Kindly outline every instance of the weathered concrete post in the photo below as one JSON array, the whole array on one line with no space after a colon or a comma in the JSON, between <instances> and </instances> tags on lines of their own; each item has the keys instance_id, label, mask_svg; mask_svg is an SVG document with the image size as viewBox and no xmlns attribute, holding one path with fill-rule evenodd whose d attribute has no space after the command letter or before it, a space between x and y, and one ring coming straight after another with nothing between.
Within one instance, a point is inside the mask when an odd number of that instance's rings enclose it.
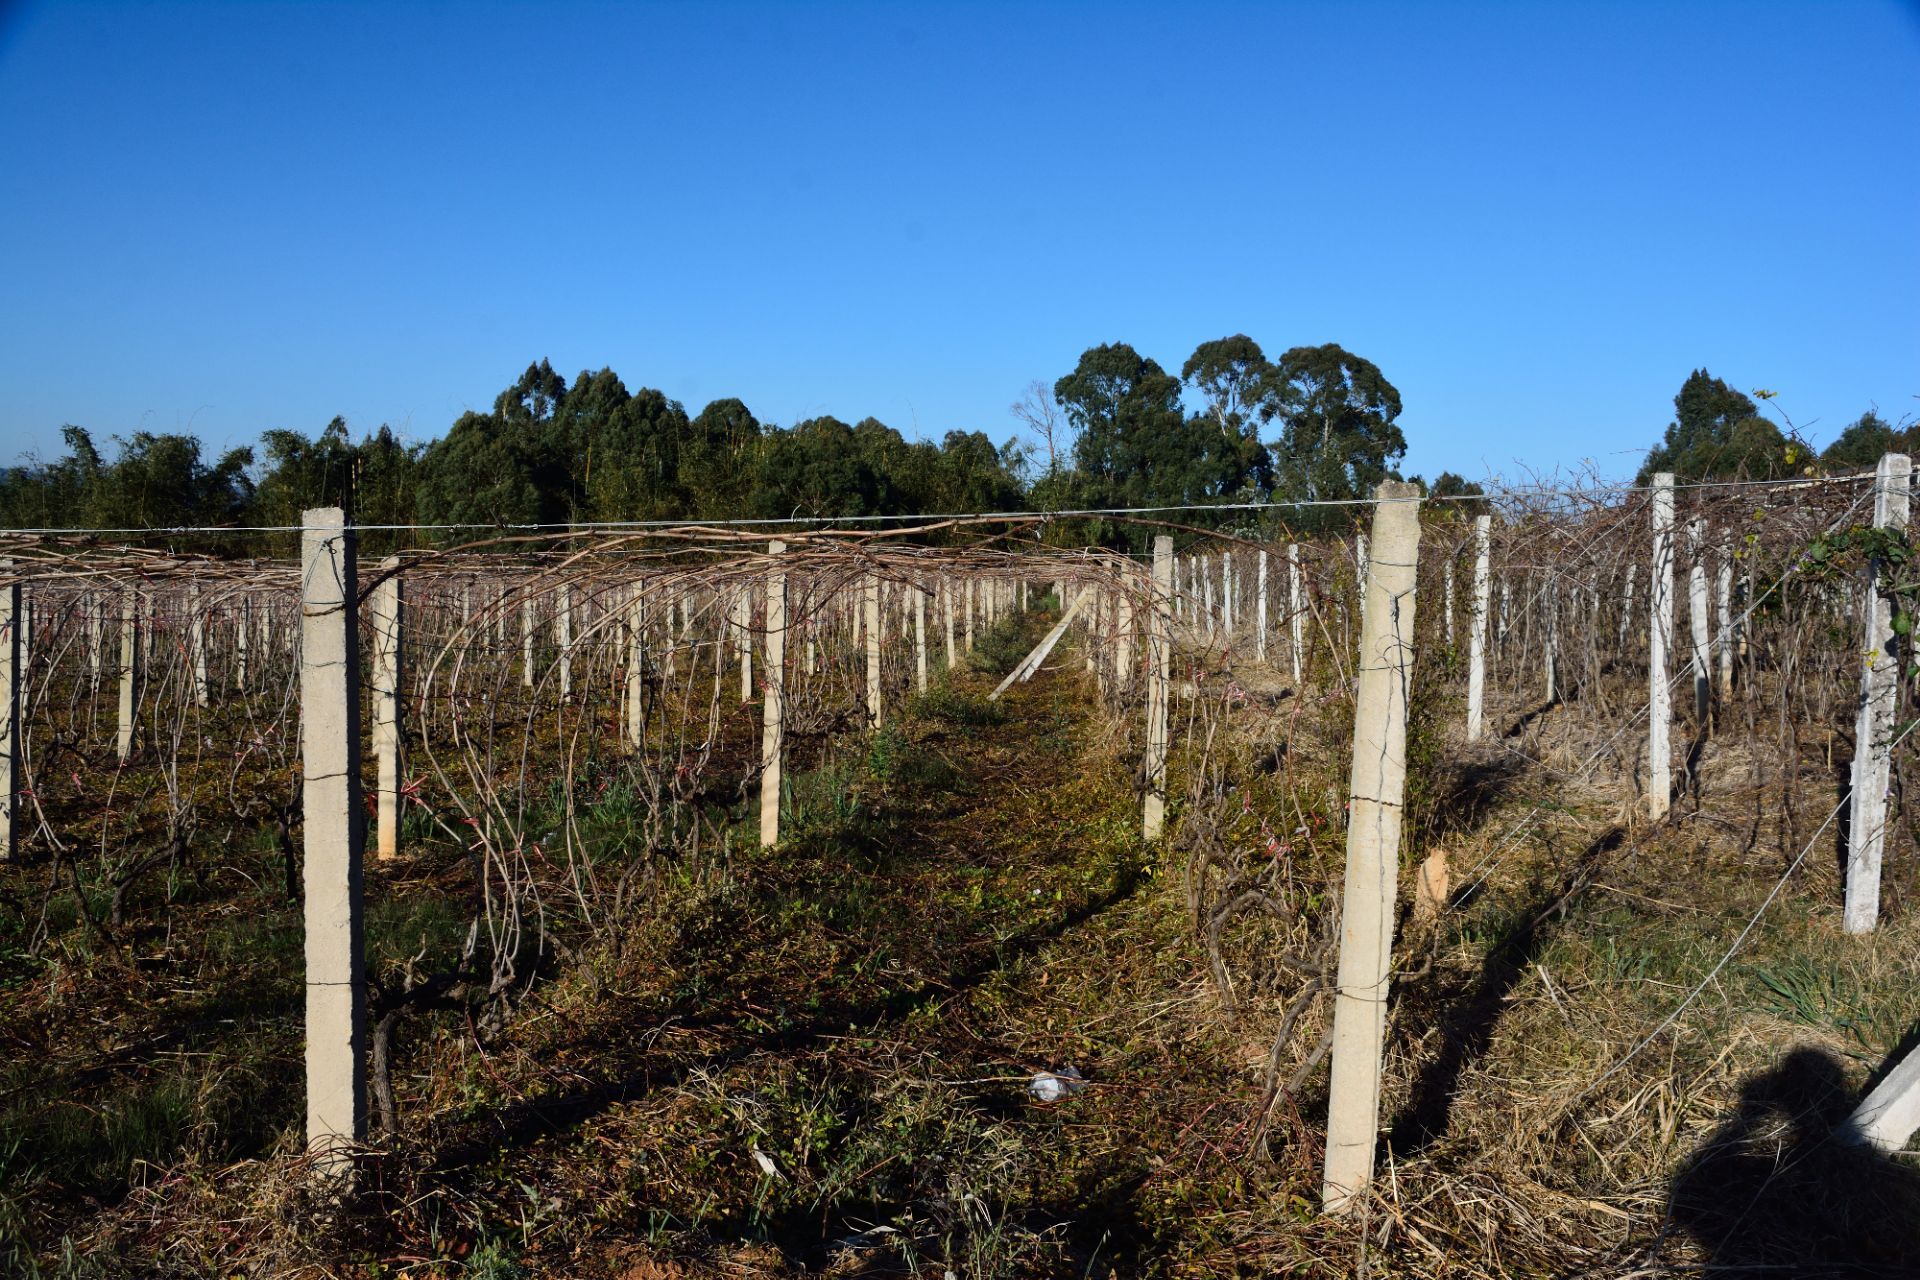
<instances>
[{"instance_id":1,"label":"weathered concrete post","mask_svg":"<svg viewBox=\"0 0 1920 1280\"><path fill-rule=\"evenodd\" d=\"M1892 632L1893 603L1877 589L1880 564L1873 564L1864 594L1863 666L1861 703L1856 722L1856 747L1852 767L1844 927L1850 935L1871 932L1877 925L1882 860L1887 822L1887 799L1891 784L1891 750L1896 731L1899 674L1907 644ZM1907 454L1886 454L1877 465L1874 490L1874 527L1905 532L1909 517L1912 462Z\"/></svg>"},{"instance_id":2,"label":"weathered concrete post","mask_svg":"<svg viewBox=\"0 0 1920 1280\"><path fill-rule=\"evenodd\" d=\"M89 641L89 693L97 693L100 682L105 642L105 627L106 603L98 592L89 592L86 597Z\"/></svg>"},{"instance_id":3,"label":"weathered concrete post","mask_svg":"<svg viewBox=\"0 0 1920 1280\"><path fill-rule=\"evenodd\" d=\"M740 700L743 705L751 702L753 694L753 661L752 638L753 604L750 586L743 585L734 597L732 606L733 624L733 641L737 649L740 669Z\"/></svg>"},{"instance_id":4,"label":"weathered concrete post","mask_svg":"<svg viewBox=\"0 0 1920 1280\"><path fill-rule=\"evenodd\" d=\"M1556 703L1559 699L1558 669L1559 663L1559 593L1560 585L1557 575L1550 574L1548 581L1542 592L1542 610L1544 614L1543 655L1545 698L1548 704Z\"/></svg>"},{"instance_id":5,"label":"weathered concrete post","mask_svg":"<svg viewBox=\"0 0 1920 1280\"><path fill-rule=\"evenodd\" d=\"M1730 545L1722 542L1717 575L1717 607L1720 626L1715 638L1717 663L1717 684L1722 698L1730 697L1732 690L1734 639L1738 625L1733 613L1732 585L1733 581L1733 559Z\"/></svg>"},{"instance_id":6,"label":"weathered concrete post","mask_svg":"<svg viewBox=\"0 0 1920 1280\"><path fill-rule=\"evenodd\" d=\"M914 623L916 678L917 691L924 694L928 687L928 663L926 625L927 591L916 582L911 587Z\"/></svg>"},{"instance_id":7,"label":"weathered concrete post","mask_svg":"<svg viewBox=\"0 0 1920 1280\"><path fill-rule=\"evenodd\" d=\"M975 640L974 614L975 610L975 583L969 578L965 584L964 607L964 647L969 654L973 651ZM1063 595L1061 608L1065 609L1065 603Z\"/></svg>"},{"instance_id":8,"label":"weathered concrete post","mask_svg":"<svg viewBox=\"0 0 1920 1280\"><path fill-rule=\"evenodd\" d=\"M567 702L572 698L573 593L571 585L562 585L559 590L554 623L555 641L558 652L558 685L560 701Z\"/></svg>"},{"instance_id":9,"label":"weathered concrete post","mask_svg":"<svg viewBox=\"0 0 1920 1280\"><path fill-rule=\"evenodd\" d=\"M1377 487L1370 561L1367 567L1352 755L1346 871L1333 1031L1328 1122L1322 1202L1327 1213L1342 1213L1371 1181L1379 1129L1379 1103L1406 766L1406 716L1412 669L1420 491L1414 484L1388 481Z\"/></svg>"},{"instance_id":10,"label":"weathered concrete post","mask_svg":"<svg viewBox=\"0 0 1920 1280\"><path fill-rule=\"evenodd\" d=\"M359 684L355 605L357 587L354 538L340 507L308 510L303 514L300 677L304 834L303 890L305 923L307 1140L322 1172L340 1176L350 1171L350 1149L366 1137L366 1069L367 1015L363 957L362 872L364 817L360 792Z\"/></svg>"},{"instance_id":11,"label":"weathered concrete post","mask_svg":"<svg viewBox=\"0 0 1920 1280\"><path fill-rule=\"evenodd\" d=\"M1444 567L1444 599L1443 603L1445 644L1451 649L1455 642L1455 565L1454 558L1449 556Z\"/></svg>"},{"instance_id":12,"label":"weathered concrete post","mask_svg":"<svg viewBox=\"0 0 1920 1280\"><path fill-rule=\"evenodd\" d=\"M1674 558L1673 553L1674 502L1672 473L1659 473L1653 476L1652 503L1653 551L1649 583L1649 765L1648 800L1649 816L1656 821L1665 817L1671 804L1671 693L1668 674L1668 657L1673 631Z\"/></svg>"},{"instance_id":13,"label":"weathered concrete post","mask_svg":"<svg viewBox=\"0 0 1920 1280\"><path fill-rule=\"evenodd\" d=\"M1262 547L1257 555L1256 652L1256 659L1263 664L1267 661L1268 601L1268 551Z\"/></svg>"},{"instance_id":14,"label":"weathered concrete post","mask_svg":"<svg viewBox=\"0 0 1920 1280\"><path fill-rule=\"evenodd\" d=\"M1475 516L1473 530L1474 556L1469 641L1469 672L1467 718L1467 737L1470 742L1479 740L1484 730L1484 715L1487 635L1491 602L1490 593L1490 515Z\"/></svg>"},{"instance_id":15,"label":"weathered concrete post","mask_svg":"<svg viewBox=\"0 0 1920 1280\"><path fill-rule=\"evenodd\" d=\"M191 664L195 707L206 708L209 704L209 688L205 620L202 604L200 585L197 581L190 581L187 592L189 657Z\"/></svg>"},{"instance_id":16,"label":"weathered concrete post","mask_svg":"<svg viewBox=\"0 0 1920 1280\"><path fill-rule=\"evenodd\" d=\"M0 586L0 862L14 857L19 795L24 774L20 752L21 738L20 712L22 675L20 626L22 610L22 588L16 579ZM12 577L12 561L0 561L0 577Z\"/></svg>"},{"instance_id":17,"label":"weathered concrete post","mask_svg":"<svg viewBox=\"0 0 1920 1280\"><path fill-rule=\"evenodd\" d=\"M624 738L629 749L637 752L645 746L645 667L646 621L643 588L637 584L629 588L625 622L627 643ZM671 643L671 620L669 616L665 633L667 642Z\"/></svg>"},{"instance_id":18,"label":"weathered concrete post","mask_svg":"<svg viewBox=\"0 0 1920 1280\"><path fill-rule=\"evenodd\" d=\"M1302 676L1302 654L1305 630L1302 583L1299 559L1299 544L1290 542L1287 549L1289 580L1289 614L1291 667L1297 695Z\"/></svg>"},{"instance_id":19,"label":"weathered concrete post","mask_svg":"<svg viewBox=\"0 0 1920 1280\"><path fill-rule=\"evenodd\" d=\"M787 628L787 595L785 570L776 568L768 574L766 586L762 766L760 793L760 845L767 848L778 844L784 744L785 643ZM778 557L787 550L784 541L774 540L769 545L769 554Z\"/></svg>"},{"instance_id":20,"label":"weathered concrete post","mask_svg":"<svg viewBox=\"0 0 1920 1280\"><path fill-rule=\"evenodd\" d=\"M955 632L955 607L953 583L950 577L943 575L941 580L940 587L944 619L946 666L950 672L955 666L957 658Z\"/></svg>"},{"instance_id":21,"label":"weathered concrete post","mask_svg":"<svg viewBox=\"0 0 1920 1280\"><path fill-rule=\"evenodd\" d=\"M1144 803L1143 834L1146 840L1156 840L1164 831L1170 742L1169 711L1172 644L1172 615L1174 562L1171 536L1161 535L1155 537L1151 585L1151 604L1147 623L1148 677L1145 775L1147 784Z\"/></svg>"},{"instance_id":22,"label":"weathered concrete post","mask_svg":"<svg viewBox=\"0 0 1920 1280\"><path fill-rule=\"evenodd\" d=\"M524 688L532 689L535 683L534 664L535 609L531 591L523 587L524 594L521 603L520 615L521 619L522 681Z\"/></svg>"},{"instance_id":23,"label":"weathered concrete post","mask_svg":"<svg viewBox=\"0 0 1920 1280\"><path fill-rule=\"evenodd\" d=\"M1114 667L1113 672L1116 688L1123 693L1130 689L1132 672L1134 667L1134 612L1132 596L1123 589L1116 597L1116 639L1114 647Z\"/></svg>"},{"instance_id":24,"label":"weathered concrete post","mask_svg":"<svg viewBox=\"0 0 1920 1280\"><path fill-rule=\"evenodd\" d=\"M880 727L883 719L880 623L880 578L870 572L865 581L864 615L868 726L874 730ZM969 642L971 639L971 584L969 584Z\"/></svg>"},{"instance_id":25,"label":"weathered concrete post","mask_svg":"<svg viewBox=\"0 0 1920 1280\"><path fill-rule=\"evenodd\" d=\"M251 596L243 593L237 601L235 635L235 688L244 691L247 686L249 651L249 633L251 626Z\"/></svg>"},{"instance_id":26,"label":"weathered concrete post","mask_svg":"<svg viewBox=\"0 0 1920 1280\"><path fill-rule=\"evenodd\" d=\"M1705 560L1704 521L1696 518L1690 524L1690 542L1694 557L1689 574L1689 617L1691 648L1691 665L1696 733L1706 733L1711 707L1711 676L1709 656L1711 633L1708 586Z\"/></svg>"},{"instance_id":27,"label":"weathered concrete post","mask_svg":"<svg viewBox=\"0 0 1920 1280\"><path fill-rule=\"evenodd\" d=\"M120 660L117 732L117 759L123 763L131 757L133 750L141 671L140 604L137 591L129 586L122 593L120 637Z\"/></svg>"},{"instance_id":28,"label":"weathered concrete post","mask_svg":"<svg viewBox=\"0 0 1920 1280\"><path fill-rule=\"evenodd\" d=\"M376 856L383 861L397 856L402 778L401 746L404 604L398 556L389 556L379 564L383 579L375 588L370 602L375 643L373 681L374 703L373 741L377 757Z\"/></svg>"}]
</instances>

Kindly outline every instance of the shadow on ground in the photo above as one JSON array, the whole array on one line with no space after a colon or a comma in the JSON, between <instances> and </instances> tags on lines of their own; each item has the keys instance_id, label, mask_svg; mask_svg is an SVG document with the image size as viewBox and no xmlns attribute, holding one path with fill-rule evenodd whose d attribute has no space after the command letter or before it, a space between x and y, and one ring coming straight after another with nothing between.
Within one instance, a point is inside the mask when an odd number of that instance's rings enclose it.
<instances>
[{"instance_id":1,"label":"shadow on ground","mask_svg":"<svg viewBox=\"0 0 1920 1280\"><path fill-rule=\"evenodd\" d=\"M1856 1103L1840 1062L1822 1050L1801 1047L1745 1083L1737 1111L1682 1165L1671 1186L1669 1210L1672 1226L1698 1244L1708 1260L1704 1274L1718 1276L1773 1274L1801 1277L1920 1276L1920 1172L1911 1163L1839 1141L1834 1132Z\"/></svg>"}]
</instances>

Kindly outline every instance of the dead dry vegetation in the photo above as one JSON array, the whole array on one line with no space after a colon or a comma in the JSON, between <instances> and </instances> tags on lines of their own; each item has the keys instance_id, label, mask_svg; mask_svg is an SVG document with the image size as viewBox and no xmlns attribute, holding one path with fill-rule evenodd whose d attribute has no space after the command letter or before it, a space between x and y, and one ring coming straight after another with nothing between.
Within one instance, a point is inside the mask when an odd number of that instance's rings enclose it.
<instances>
[{"instance_id":1,"label":"dead dry vegetation","mask_svg":"<svg viewBox=\"0 0 1920 1280\"><path fill-rule=\"evenodd\" d=\"M1458 653L1424 620L1378 1185L1360 1213L1340 1221L1318 1216L1327 1026L1339 909L1351 704L1331 620L1299 692L1285 672L1195 642L1180 649L1170 837L1139 842L1139 714L1068 650L997 704L984 694L1051 616L1010 622L878 734L823 733L795 760L793 834L766 852L742 836L756 711L731 707L718 720L714 775L698 802L709 836L640 856L613 793L594 806L601 874L626 886L616 924L557 921L519 996L482 1026L471 1003L418 1008L394 1033L393 1129L368 1156L360 1188L344 1201L317 1196L299 1158L299 912L278 890L282 854L271 825L210 835L116 905L50 860L5 868L0 1255L22 1276L933 1276L1549 1276L1911 1274L1920 1258L1920 1170L1835 1144L1828 1135L1888 1057L1920 1036L1912 839L1891 843L1883 928L1864 939L1842 934L1834 805L1852 746L1757 686L1716 710L1667 822L1641 818L1630 707L1645 681L1601 653L1551 701L1496 697L1487 739L1460 737ZM426 852L375 872L372 953L390 983L459 940L464 863L419 832ZM1043 1102L1030 1086L1071 1068L1080 1080Z\"/></svg>"}]
</instances>

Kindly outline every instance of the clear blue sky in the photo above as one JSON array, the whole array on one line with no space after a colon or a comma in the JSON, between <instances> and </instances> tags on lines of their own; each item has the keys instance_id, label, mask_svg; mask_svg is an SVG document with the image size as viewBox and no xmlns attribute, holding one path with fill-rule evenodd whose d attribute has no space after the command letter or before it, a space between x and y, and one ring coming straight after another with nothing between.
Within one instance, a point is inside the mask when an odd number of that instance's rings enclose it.
<instances>
[{"instance_id":1,"label":"clear blue sky","mask_svg":"<svg viewBox=\"0 0 1920 1280\"><path fill-rule=\"evenodd\" d=\"M1030 380L1060 377L1089 344L1125 339L1175 372L1199 341L1245 331L1270 351L1334 340L1376 362L1404 394L1409 471L1517 474L1592 459L1611 475L1634 470L1688 371L1702 364L1743 390L1764 387L1821 442L1874 402L1891 418L1920 407L1920 12L1903 4L1455 4L913 6L31 5L0 10L0 456L56 451L62 422L109 434L190 428L214 446L249 442L268 426L316 430L335 414L431 439L545 356L565 375L604 365L689 405L738 394L765 420L875 415L911 434L1014 429L1007 408Z\"/></svg>"}]
</instances>

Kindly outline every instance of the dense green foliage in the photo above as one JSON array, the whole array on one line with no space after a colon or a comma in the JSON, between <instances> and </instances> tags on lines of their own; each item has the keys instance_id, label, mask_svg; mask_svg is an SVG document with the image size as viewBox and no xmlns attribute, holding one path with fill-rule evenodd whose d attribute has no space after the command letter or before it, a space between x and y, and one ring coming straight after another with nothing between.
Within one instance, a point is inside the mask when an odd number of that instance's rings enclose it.
<instances>
[{"instance_id":1,"label":"dense green foliage","mask_svg":"<svg viewBox=\"0 0 1920 1280\"><path fill-rule=\"evenodd\" d=\"M872 416L852 424L824 414L783 427L761 422L740 399L716 399L695 416L657 389L630 390L612 370L583 371L570 383L544 360L532 365L483 412L466 412L432 444L405 444L386 426L357 440L338 416L312 438L294 429L265 430L258 445L208 459L194 436L143 432L112 439L112 457L81 426L64 428L65 456L0 468L0 528L174 529L184 527L289 527L311 506L344 505L364 527L370 553L411 541L461 541L507 525L743 518L800 519L1028 510L1065 513L1116 508L1225 506L1219 513L1178 512L1180 525L1245 527L1282 517L1290 529L1324 529L1352 522L1354 509L1286 504L1352 500L1398 474L1406 449L1400 393L1375 364L1334 344L1293 347L1271 360L1252 337L1236 334L1200 344L1176 374L1122 341L1091 346L1050 388L1038 383L1015 411L1046 443L1045 469L1032 467L1028 442L953 430L938 442L909 440ZM1682 480L1774 477L1871 466L1883 451L1920 448L1920 429L1865 413L1821 455L1759 415L1753 399L1698 369L1675 396L1675 417L1640 474L1672 469ZM1153 530L1094 517L1064 517L1046 530L1049 541L1142 542ZM1446 471L1429 488L1436 497L1471 498L1480 488ZM283 550L287 537L226 547ZM1281 504L1262 518L1244 506Z\"/></svg>"}]
</instances>

